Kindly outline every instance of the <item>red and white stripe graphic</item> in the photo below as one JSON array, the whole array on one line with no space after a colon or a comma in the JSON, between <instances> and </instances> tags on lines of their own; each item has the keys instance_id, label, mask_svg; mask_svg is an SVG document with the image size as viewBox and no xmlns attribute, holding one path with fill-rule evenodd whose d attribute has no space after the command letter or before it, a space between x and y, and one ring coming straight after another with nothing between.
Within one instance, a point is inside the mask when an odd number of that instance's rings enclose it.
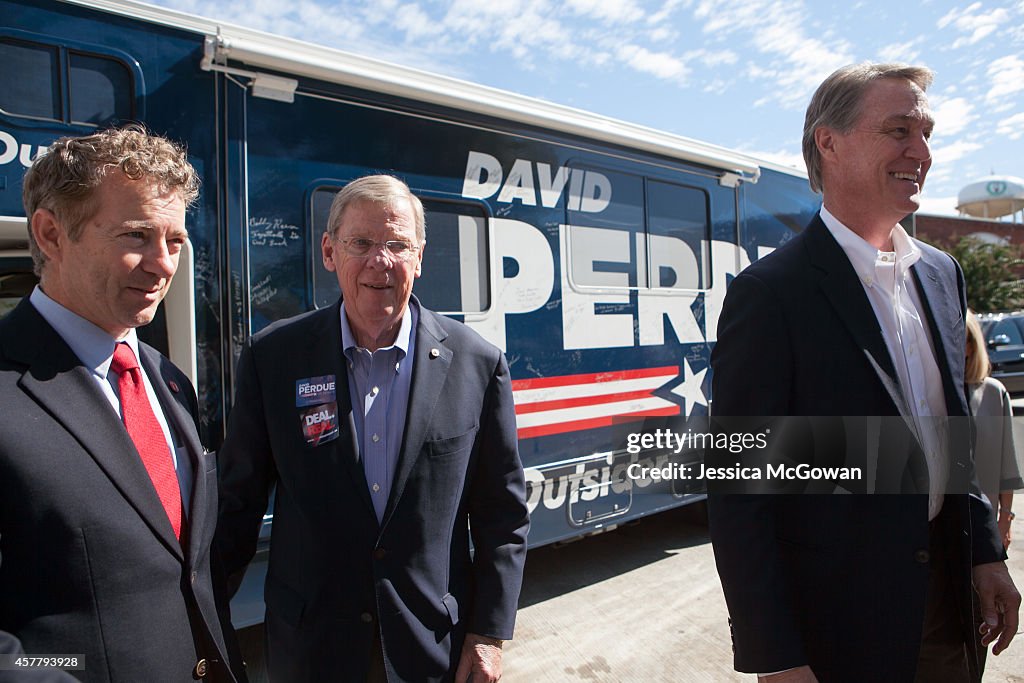
<instances>
[{"instance_id":1,"label":"red and white stripe graphic","mask_svg":"<svg viewBox=\"0 0 1024 683\"><path fill-rule=\"evenodd\" d=\"M679 376L679 366L662 367L517 380L512 381L519 438L522 439L612 425L613 420L640 419L650 416L676 415L680 413L680 405L654 395L653 391Z\"/></svg>"}]
</instances>

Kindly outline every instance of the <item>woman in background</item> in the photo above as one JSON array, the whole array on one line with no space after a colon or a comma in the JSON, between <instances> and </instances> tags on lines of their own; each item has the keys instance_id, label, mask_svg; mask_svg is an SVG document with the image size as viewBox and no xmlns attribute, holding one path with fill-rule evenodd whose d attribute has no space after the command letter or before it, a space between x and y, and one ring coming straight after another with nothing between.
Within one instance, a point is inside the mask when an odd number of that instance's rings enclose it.
<instances>
[{"instance_id":1,"label":"woman in background","mask_svg":"<svg viewBox=\"0 0 1024 683\"><path fill-rule=\"evenodd\" d=\"M1008 548L1011 540L1011 523L1015 516L1012 510L1013 490L1024 488L1013 440L1012 423L1012 409L1008 392L999 381L989 376L991 368L980 324L974 313L968 310L966 325L967 332L965 376L971 412L976 418L975 466L980 486L991 504L1004 548Z\"/></svg>"}]
</instances>

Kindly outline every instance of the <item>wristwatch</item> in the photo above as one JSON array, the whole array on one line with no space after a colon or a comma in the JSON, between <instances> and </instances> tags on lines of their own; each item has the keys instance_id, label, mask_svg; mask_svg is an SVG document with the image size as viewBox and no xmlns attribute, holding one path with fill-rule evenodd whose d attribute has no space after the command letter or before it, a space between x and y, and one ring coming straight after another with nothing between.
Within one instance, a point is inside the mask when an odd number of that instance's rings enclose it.
<instances>
[{"instance_id":1,"label":"wristwatch","mask_svg":"<svg viewBox=\"0 0 1024 683\"><path fill-rule=\"evenodd\" d=\"M1013 511L1000 511L1000 516L1006 515L1005 516L1006 518L1011 521L1015 519L1016 515Z\"/></svg>"}]
</instances>

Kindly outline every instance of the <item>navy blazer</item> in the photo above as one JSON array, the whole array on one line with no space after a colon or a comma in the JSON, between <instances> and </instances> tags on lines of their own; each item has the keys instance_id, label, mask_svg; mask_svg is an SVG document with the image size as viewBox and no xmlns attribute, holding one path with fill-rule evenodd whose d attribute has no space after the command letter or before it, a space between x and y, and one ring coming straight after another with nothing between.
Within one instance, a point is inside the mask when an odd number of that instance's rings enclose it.
<instances>
[{"instance_id":1,"label":"navy blazer","mask_svg":"<svg viewBox=\"0 0 1024 683\"><path fill-rule=\"evenodd\" d=\"M85 654L86 669L73 673L87 681L190 681L198 659L207 659L208 680L237 680L226 664L237 651L226 608L218 611L212 584L210 550L215 527L217 502L215 457L203 449L196 430L197 403L193 388L184 374L152 348L140 342L140 361L152 383L170 427L187 449L195 474L184 549L179 542L128 433L89 372L26 298L0 324L0 520L0 630L13 634L30 654Z\"/></svg>"},{"instance_id":2,"label":"navy blazer","mask_svg":"<svg viewBox=\"0 0 1024 683\"><path fill-rule=\"evenodd\" d=\"M712 495L709 499L710 531L729 612L737 670L764 674L809 663L821 681L874 681L882 670L894 681L913 681L922 628L928 575L929 530L926 495ZM805 231L737 275L727 293L712 355L714 416L898 416L902 394L878 321L850 261L817 215ZM964 280L958 265L946 254L918 241L923 257L911 268L934 344L948 414L957 418L968 414L964 385ZM947 535L954 575L961 589L957 597L965 620L964 639L972 646L970 565L1002 559L983 500L971 495L949 495L937 522ZM954 429L950 435L951 481L965 490L973 475L969 429Z\"/></svg>"},{"instance_id":3,"label":"navy blazer","mask_svg":"<svg viewBox=\"0 0 1024 683\"><path fill-rule=\"evenodd\" d=\"M504 639L512 636L525 556L528 519L509 373L503 354L464 325L420 308L408 412L397 468L382 524L374 514L357 443L340 330L340 301L334 306L277 323L254 337L239 358L236 395L220 457L222 495L217 545L223 549L229 572L241 573L254 554L259 526L272 488L276 485L272 538L265 590L268 670L272 679L290 681L365 680L373 637L380 632L389 681L441 681L452 679L466 632ZM296 381L333 375L339 427L337 438L311 447L305 440L296 399Z\"/></svg>"}]
</instances>

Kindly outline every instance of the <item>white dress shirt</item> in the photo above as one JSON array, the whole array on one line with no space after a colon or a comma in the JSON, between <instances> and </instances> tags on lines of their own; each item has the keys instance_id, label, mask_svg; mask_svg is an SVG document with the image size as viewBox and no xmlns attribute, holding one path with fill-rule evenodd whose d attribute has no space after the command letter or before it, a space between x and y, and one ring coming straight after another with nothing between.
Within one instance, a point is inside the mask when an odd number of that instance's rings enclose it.
<instances>
[{"instance_id":1,"label":"white dress shirt","mask_svg":"<svg viewBox=\"0 0 1024 683\"><path fill-rule=\"evenodd\" d=\"M941 377L936 360L934 343L925 321L924 306L909 268L921 258L921 252L900 224L896 224L890 234L894 251L880 251L844 225L823 206L821 210L821 218L850 261L859 278L880 326L883 338L890 354L905 401L899 411L912 420L925 456L929 477L929 520L934 519L941 509L944 491L949 477L949 459L946 427L947 415Z\"/></svg>"}]
</instances>

